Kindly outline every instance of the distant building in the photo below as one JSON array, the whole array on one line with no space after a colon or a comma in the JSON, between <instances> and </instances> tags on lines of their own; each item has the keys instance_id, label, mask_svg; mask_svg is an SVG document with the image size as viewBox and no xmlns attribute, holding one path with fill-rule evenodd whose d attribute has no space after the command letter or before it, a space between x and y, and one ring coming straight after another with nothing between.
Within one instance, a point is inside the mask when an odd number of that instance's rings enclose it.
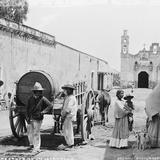
<instances>
[{"instance_id":1,"label":"distant building","mask_svg":"<svg viewBox=\"0 0 160 160\"><path fill-rule=\"evenodd\" d=\"M160 83L160 48L159 43L152 43L148 51L145 47L136 54L133 54L135 55L129 53L129 35L127 34L127 30L124 30L123 34L121 37L121 85L122 87L133 86L133 85L137 88L153 88L159 81Z\"/></svg>"}]
</instances>

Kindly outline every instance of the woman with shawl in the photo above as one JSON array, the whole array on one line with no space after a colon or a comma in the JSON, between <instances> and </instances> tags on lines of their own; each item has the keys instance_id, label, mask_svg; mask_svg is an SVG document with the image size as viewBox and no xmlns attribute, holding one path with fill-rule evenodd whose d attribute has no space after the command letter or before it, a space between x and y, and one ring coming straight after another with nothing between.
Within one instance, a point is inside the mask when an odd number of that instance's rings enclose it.
<instances>
[{"instance_id":1,"label":"woman with shawl","mask_svg":"<svg viewBox=\"0 0 160 160\"><path fill-rule=\"evenodd\" d=\"M127 116L128 114L130 112L125 109L125 101L123 101L124 91L122 90L118 90L116 94L117 98L117 100L115 102L115 108L114 113L115 121L115 125L113 131L112 136L110 140L109 146L112 147L120 148L124 148L128 147L129 128L128 125L128 118Z\"/></svg>"},{"instance_id":2,"label":"woman with shawl","mask_svg":"<svg viewBox=\"0 0 160 160\"><path fill-rule=\"evenodd\" d=\"M148 135L150 142L151 147L160 147L160 83L159 86L158 84L147 98L146 101L146 106L145 110L148 117L148 122L149 120L148 127Z\"/></svg>"}]
</instances>

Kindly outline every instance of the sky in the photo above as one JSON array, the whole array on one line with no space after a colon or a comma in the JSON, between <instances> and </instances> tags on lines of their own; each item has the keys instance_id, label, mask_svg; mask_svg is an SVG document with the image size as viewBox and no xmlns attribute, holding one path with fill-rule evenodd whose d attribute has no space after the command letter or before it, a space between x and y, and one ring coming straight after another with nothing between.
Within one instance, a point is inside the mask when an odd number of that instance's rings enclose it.
<instances>
[{"instance_id":1,"label":"sky","mask_svg":"<svg viewBox=\"0 0 160 160\"><path fill-rule=\"evenodd\" d=\"M103 59L107 61L111 67L112 67L120 72L120 61L121 41L121 37L124 29L128 29L129 41L129 52L132 54L137 54L139 50L142 50L145 43L146 49L149 49L150 45L155 42L160 43L160 0L33 0L28 0L29 4L29 11L27 20L23 23L32 27L48 33L54 35L57 41L81 51Z\"/></svg>"}]
</instances>

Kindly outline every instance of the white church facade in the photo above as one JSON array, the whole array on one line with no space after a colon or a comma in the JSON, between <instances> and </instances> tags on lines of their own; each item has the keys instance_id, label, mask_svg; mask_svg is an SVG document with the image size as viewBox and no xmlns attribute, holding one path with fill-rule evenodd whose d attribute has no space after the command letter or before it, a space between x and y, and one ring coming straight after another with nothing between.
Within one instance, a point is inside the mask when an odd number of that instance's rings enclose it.
<instances>
[{"instance_id":1,"label":"white church facade","mask_svg":"<svg viewBox=\"0 0 160 160\"><path fill-rule=\"evenodd\" d=\"M159 81L160 83L160 47L159 43L152 43L148 50L147 51L145 47L136 54L133 54L129 53L129 35L127 34L127 30L124 30L123 34L121 37L121 81L121 85L122 87L126 87L132 85L133 85L137 88L153 88Z\"/></svg>"}]
</instances>

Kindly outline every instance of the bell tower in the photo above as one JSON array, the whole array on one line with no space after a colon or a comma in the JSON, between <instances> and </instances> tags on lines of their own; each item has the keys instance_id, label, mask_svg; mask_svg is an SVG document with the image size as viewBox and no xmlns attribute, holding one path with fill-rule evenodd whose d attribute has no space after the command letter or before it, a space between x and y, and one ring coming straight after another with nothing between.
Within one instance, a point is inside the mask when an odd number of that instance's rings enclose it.
<instances>
[{"instance_id":1,"label":"bell tower","mask_svg":"<svg viewBox=\"0 0 160 160\"><path fill-rule=\"evenodd\" d=\"M129 50L129 36L127 34L127 30L125 30L124 29L123 34L121 37L121 86L127 86L128 82L131 81L132 81L132 75L133 77L131 70L131 64Z\"/></svg>"},{"instance_id":2,"label":"bell tower","mask_svg":"<svg viewBox=\"0 0 160 160\"><path fill-rule=\"evenodd\" d=\"M123 34L121 37L121 54L128 54L129 52L129 36L127 34L127 30L125 30L124 29Z\"/></svg>"}]
</instances>

